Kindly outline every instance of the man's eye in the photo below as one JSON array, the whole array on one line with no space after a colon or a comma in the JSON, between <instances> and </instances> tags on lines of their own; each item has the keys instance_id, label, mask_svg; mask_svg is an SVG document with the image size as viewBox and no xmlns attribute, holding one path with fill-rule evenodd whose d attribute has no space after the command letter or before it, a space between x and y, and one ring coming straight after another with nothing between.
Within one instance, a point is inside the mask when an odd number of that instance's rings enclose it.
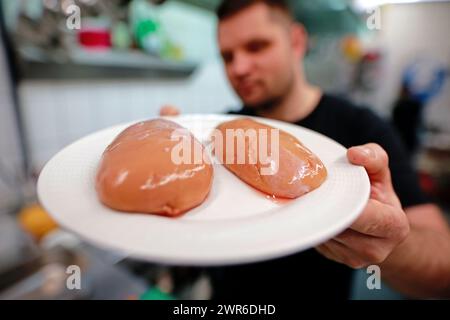
<instances>
[{"instance_id":1,"label":"man's eye","mask_svg":"<svg viewBox=\"0 0 450 320\"><path fill-rule=\"evenodd\" d=\"M222 58L225 63L229 63L232 62L233 58L233 55L230 53L222 53Z\"/></svg>"},{"instance_id":2,"label":"man's eye","mask_svg":"<svg viewBox=\"0 0 450 320\"><path fill-rule=\"evenodd\" d=\"M255 42L250 42L247 46L247 50L250 52L255 53L259 52L265 49L269 46L269 43L266 41L253 41Z\"/></svg>"}]
</instances>

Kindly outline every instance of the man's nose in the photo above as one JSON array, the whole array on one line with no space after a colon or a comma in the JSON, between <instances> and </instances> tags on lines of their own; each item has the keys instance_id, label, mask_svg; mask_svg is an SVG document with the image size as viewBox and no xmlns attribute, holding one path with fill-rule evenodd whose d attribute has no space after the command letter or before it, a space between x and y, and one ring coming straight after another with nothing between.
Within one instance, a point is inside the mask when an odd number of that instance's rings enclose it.
<instances>
[{"instance_id":1,"label":"man's nose","mask_svg":"<svg viewBox=\"0 0 450 320\"><path fill-rule=\"evenodd\" d=\"M249 56L242 53L238 53L240 54L236 54L234 60L232 64L232 72L234 76L239 77L243 77L247 76L250 72L251 71L252 63L250 58Z\"/></svg>"}]
</instances>

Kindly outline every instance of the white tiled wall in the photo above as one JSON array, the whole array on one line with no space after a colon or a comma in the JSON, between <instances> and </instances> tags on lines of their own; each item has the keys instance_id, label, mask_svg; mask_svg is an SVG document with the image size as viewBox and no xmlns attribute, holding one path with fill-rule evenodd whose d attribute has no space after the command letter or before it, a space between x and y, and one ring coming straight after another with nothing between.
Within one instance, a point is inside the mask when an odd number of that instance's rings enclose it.
<instances>
[{"instance_id":1,"label":"white tiled wall","mask_svg":"<svg viewBox=\"0 0 450 320\"><path fill-rule=\"evenodd\" d=\"M89 133L116 124L156 116L161 106L165 104L172 104L177 106L185 113L218 113L240 104L230 89L222 71L222 67L219 62L211 61L200 68L190 78L175 80L160 81L154 80L133 80L121 81L115 80L93 81L25 81L19 88L20 101L30 146L30 152L34 167L37 171L61 148Z\"/></svg>"}]
</instances>

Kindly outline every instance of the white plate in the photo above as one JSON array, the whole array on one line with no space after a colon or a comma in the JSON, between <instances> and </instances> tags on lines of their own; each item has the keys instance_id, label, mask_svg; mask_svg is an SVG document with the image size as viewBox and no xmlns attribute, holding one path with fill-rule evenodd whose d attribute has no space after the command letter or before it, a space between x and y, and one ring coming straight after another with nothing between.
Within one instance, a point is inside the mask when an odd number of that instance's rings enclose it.
<instances>
[{"instance_id":1,"label":"white plate","mask_svg":"<svg viewBox=\"0 0 450 320\"><path fill-rule=\"evenodd\" d=\"M94 133L70 145L61 151L48 162L40 175L38 183L38 195L42 204L60 225L78 234L86 240L104 248L111 249L133 257L155 262L179 265L224 265L259 261L279 257L310 248L333 237L349 226L361 212L369 198L370 184L365 169L350 164L346 157L346 149L329 138L302 127L272 120L258 119L258 120L286 131L297 137L323 161L328 170L328 178L321 187L306 195L286 203L276 203L241 181L219 164L215 165L214 180L211 192L206 201L180 218L167 218L153 215L120 213L105 207L98 201L94 186L96 170L102 153L107 146L120 132L131 124L120 125ZM170 119L191 130L199 140L204 140L219 123L236 118L228 115L186 115Z\"/></svg>"}]
</instances>

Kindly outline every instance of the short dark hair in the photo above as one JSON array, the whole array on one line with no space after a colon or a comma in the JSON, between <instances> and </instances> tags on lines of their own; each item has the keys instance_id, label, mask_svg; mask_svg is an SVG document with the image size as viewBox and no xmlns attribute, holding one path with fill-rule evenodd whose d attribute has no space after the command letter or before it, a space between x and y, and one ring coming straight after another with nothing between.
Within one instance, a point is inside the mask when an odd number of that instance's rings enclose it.
<instances>
[{"instance_id":1,"label":"short dark hair","mask_svg":"<svg viewBox=\"0 0 450 320\"><path fill-rule=\"evenodd\" d=\"M289 18L294 19L293 12L289 4L286 0L223 0L219 6L216 12L217 16L220 21L232 16L249 7L253 5L261 3L266 5L272 8L277 9L281 11L286 14Z\"/></svg>"}]
</instances>

